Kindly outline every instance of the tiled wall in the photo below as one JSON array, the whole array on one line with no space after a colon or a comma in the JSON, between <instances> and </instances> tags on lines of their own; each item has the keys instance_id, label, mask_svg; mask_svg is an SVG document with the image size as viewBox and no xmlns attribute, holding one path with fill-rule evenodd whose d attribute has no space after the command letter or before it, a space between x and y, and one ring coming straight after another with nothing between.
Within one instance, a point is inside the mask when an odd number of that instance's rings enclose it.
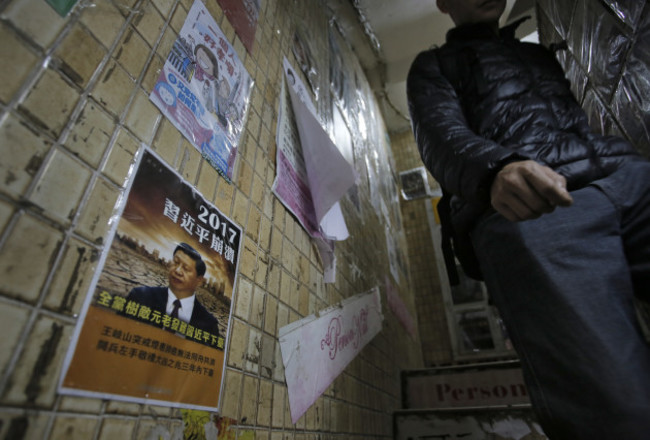
<instances>
[{"instance_id":1,"label":"tiled wall","mask_svg":"<svg viewBox=\"0 0 650 440\"><path fill-rule=\"evenodd\" d=\"M237 421L232 433L246 439L361 439L392 438L391 411L400 407L399 371L422 366L420 342L409 337L387 306L382 282L389 271L384 225L373 210L366 187L359 188L363 214L353 213L348 199L342 202L352 237L338 247L337 283L324 285L321 264L307 233L269 191L275 175L275 132L282 57L286 55L295 66L290 46L295 21L327 23L326 9L317 1L263 0L252 53L248 53L215 0L207 0L205 4L238 53L255 82L245 131L240 144L240 164L232 185L222 179L147 98L191 5L191 0L82 0L67 18L60 18L44 0L8 0L0 2L0 315L0 437L10 439L134 439L182 437L181 411L164 407L58 395L56 389L63 360L108 231L110 217L135 152L143 141L245 231L227 364L222 416ZM295 426L291 422L277 335L279 327L377 285L381 287L385 327ZM414 315L412 291L424 290L419 281L412 287L404 273L397 289Z\"/></svg>"},{"instance_id":2,"label":"tiled wall","mask_svg":"<svg viewBox=\"0 0 650 440\"><path fill-rule=\"evenodd\" d=\"M442 365L452 363L452 356L451 341L447 324L440 281L436 263L426 204L431 203L431 199L404 200L401 201L402 214L406 235L411 277L417 310L425 366ZM391 138L397 170L403 172L423 165L411 130L400 133L394 133ZM438 186L429 174L429 181L432 187Z\"/></svg>"}]
</instances>

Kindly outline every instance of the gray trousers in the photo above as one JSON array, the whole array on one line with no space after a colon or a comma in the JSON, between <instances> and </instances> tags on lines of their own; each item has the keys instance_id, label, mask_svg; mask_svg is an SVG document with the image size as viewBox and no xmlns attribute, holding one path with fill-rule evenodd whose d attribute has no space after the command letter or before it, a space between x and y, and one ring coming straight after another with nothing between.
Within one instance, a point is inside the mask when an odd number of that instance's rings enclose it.
<instances>
[{"instance_id":1,"label":"gray trousers","mask_svg":"<svg viewBox=\"0 0 650 440\"><path fill-rule=\"evenodd\" d=\"M559 209L538 219L521 222L510 222L494 211L483 216L472 233L472 239L491 298L498 309L520 358L535 411L547 435L552 439L580 440L615 439L650 440L650 347L644 339L635 316L634 295L647 301L650 297L650 162L629 162L610 176L572 193L574 205Z\"/></svg>"}]
</instances>

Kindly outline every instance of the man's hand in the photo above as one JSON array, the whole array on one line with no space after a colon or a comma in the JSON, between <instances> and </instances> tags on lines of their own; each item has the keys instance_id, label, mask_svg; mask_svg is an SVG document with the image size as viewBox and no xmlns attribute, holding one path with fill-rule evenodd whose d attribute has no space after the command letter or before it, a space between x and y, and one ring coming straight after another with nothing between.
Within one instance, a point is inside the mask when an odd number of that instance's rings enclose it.
<instances>
[{"instance_id":1,"label":"man's hand","mask_svg":"<svg viewBox=\"0 0 650 440\"><path fill-rule=\"evenodd\" d=\"M552 212L558 206L570 206L574 200L566 189L566 182L565 178L548 167L531 160L508 163L497 174L491 188L491 203L495 210L511 221L520 221L538 218L543 214Z\"/></svg>"}]
</instances>

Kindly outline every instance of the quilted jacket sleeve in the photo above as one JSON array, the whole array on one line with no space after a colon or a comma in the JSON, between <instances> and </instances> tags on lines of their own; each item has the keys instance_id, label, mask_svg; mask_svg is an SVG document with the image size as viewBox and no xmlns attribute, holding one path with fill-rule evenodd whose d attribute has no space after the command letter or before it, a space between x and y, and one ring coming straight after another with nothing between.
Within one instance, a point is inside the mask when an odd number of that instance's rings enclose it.
<instances>
[{"instance_id":1,"label":"quilted jacket sleeve","mask_svg":"<svg viewBox=\"0 0 650 440\"><path fill-rule=\"evenodd\" d=\"M489 200L489 189L495 174L506 164L513 161L527 159L514 151L475 134L470 128L462 109L461 104L452 85L443 75L434 49L419 54L412 65L407 80L407 94L412 126L421 157L425 165L442 187L465 200L484 202Z\"/></svg>"}]
</instances>

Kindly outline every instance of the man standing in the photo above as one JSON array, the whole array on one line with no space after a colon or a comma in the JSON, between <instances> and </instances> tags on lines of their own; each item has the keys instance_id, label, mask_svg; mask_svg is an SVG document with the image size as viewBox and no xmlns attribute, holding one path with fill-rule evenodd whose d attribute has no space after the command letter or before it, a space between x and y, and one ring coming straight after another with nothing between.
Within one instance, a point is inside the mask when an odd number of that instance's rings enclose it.
<instances>
[{"instance_id":1,"label":"man standing","mask_svg":"<svg viewBox=\"0 0 650 440\"><path fill-rule=\"evenodd\" d=\"M186 243L181 243L174 249L173 260L169 267L168 279L169 287L140 287L132 289L127 297L127 301L133 301L188 323L194 327L208 332L218 338L219 333L217 320L196 298L196 290L203 281L206 270L206 265L198 251Z\"/></svg>"},{"instance_id":2,"label":"man standing","mask_svg":"<svg viewBox=\"0 0 650 440\"><path fill-rule=\"evenodd\" d=\"M450 15L457 27L449 31L445 45L419 54L411 68L406 86L414 134L424 163L450 197L450 217L456 251L474 253L479 266L469 270L482 275L518 352L534 408L545 431L551 439L613 439L642 440L650 435L650 350L639 329L634 310L634 296L647 300L650 295L650 165L629 143L617 137L597 135L589 128L587 118L573 96L560 65L550 51L539 45L521 42L513 38L516 24L499 30L498 21L505 8L506 0L437 0L438 9Z\"/></svg>"}]
</instances>

